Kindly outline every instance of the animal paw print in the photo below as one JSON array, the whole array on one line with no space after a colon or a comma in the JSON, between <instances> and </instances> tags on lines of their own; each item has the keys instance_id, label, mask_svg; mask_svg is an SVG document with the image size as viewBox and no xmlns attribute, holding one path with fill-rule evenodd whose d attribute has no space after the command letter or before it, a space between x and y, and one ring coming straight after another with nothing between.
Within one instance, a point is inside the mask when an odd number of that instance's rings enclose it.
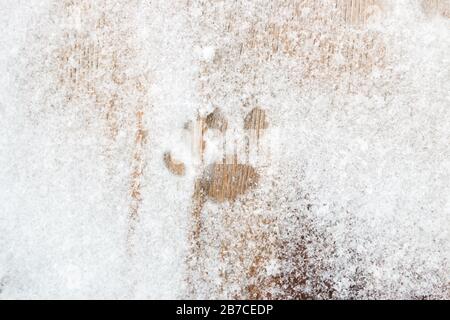
<instances>
[{"instance_id":1,"label":"animal paw print","mask_svg":"<svg viewBox=\"0 0 450 320\"><path fill-rule=\"evenodd\" d=\"M242 161L241 157L236 151L232 154L227 154L226 139L226 132L228 128L228 123L221 111L217 108L205 117L198 117L195 122L188 122L184 127L190 134L192 138L192 146L194 157L197 157L200 163L201 171L200 177L196 179L195 193L194 198L199 197L221 203L227 201L234 201L248 190L256 185L259 179L259 175L256 168L251 165L248 160L251 148L256 147L259 151L259 140L265 129L268 129L268 122L266 117L266 113L263 109L256 107L249 112L244 119L244 128L246 135L243 139L245 143L244 150L244 157L247 161ZM205 141L205 136L210 131L215 131L215 133L222 136L221 139L223 143L223 157L221 161L217 161L211 164L205 164L204 157L207 141ZM185 164L173 158L171 152L166 152L163 159L166 167L173 174L177 176L184 176L186 171Z\"/></svg>"},{"instance_id":2,"label":"animal paw print","mask_svg":"<svg viewBox=\"0 0 450 320\"><path fill-rule=\"evenodd\" d=\"M265 110L256 107L245 116L241 125L244 133L242 139L235 141L227 135L227 131L231 131L229 124L219 107L204 117L199 117L194 121L187 123L184 128L191 138L193 156L198 165L200 174L196 177L192 201L192 227L190 237L191 251L187 262L190 272L187 281L194 286L200 282L208 282L209 272L202 264L215 258L211 258L209 244L212 240L218 247L219 261L214 262L221 275L223 286L219 288L214 284L210 285L223 292L225 287L231 283L231 278L243 277L247 278L256 278L255 270L267 257L266 249L257 250L253 249L250 255L245 248L247 244L242 242L249 235L264 246L264 241L258 241L265 237L264 231L240 230L235 225L240 224L249 225L251 229L258 229L262 222L257 218L233 211L233 209L224 209L218 221L211 223L215 217L209 217L209 213L203 212L205 204L209 201L220 204L227 203L232 205L240 198L245 202L244 195L257 186L262 174L264 165L262 159L266 157L260 145L260 139L269 125ZM186 172L185 164L173 158L171 152L166 152L163 159L167 168L173 175L184 176ZM239 261L248 260L242 268L234 270L231 275L220 269L236 257L235 252ZM207 161L208 143L219 146L220 159L216 161ZM210 235L221 233L218 237ZM191 291L195 295L195 287ZM240 202L237 207L243 206Z\"/></svg>"}]
</instances>

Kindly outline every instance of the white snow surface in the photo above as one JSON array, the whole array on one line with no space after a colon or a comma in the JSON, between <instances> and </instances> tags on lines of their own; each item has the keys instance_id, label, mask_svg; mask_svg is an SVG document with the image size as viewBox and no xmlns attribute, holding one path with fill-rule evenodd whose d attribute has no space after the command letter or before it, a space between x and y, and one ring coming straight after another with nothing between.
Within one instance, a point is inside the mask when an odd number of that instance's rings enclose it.
<instances>
[{"instance_id":1,"label":"white snow surface","mask_svg":"<svg viewBox=\"0 0 450 320\"><path fill-rule=\"evenodd\" d=\"M62 26L57 0L0 0L0 227L0 299L75 298L79 299L190 298L186 280L186 261L194 181L199 169L187 141L183 124L211 111L219 104L229 122L228 139L240 143L244 113L238 106L248 99L255 101L267 110L271 125L260 142L267 157L249 159L267 170L255 193L274 200L267 214L278 215L281 229L302 232L289 220L300 210L333 249L322 250L312 244L307 248L312 258L327 266L322 277L333 281L335 298L415 298L448 299L450 277L450 19L439 16L425 16L416 0L390 1L392 9L366 27L380 33L386 46L388 65L384 70L373 69L368 76L343 75L338 79L297 82L303 76L294 59L276 55L272 60L255 64L250 75L240 75L237 69L258 59L250 53L201 79L201 66L212 62L224 48L234 48L233 38L221 37L215 26L220 24L219 13L237 10L241 13L243 34L247 28L245 20L266 19L270 1L240 1L236 10L234 1L216 1L207 12L198 3L187 10L183 1L136 1L126 7L133 35L128 40L136 47L137 57L127 73L149 72L148 98L144 120L149 136L143 153L147 160L142 180L142 199L133 257L126 250L133 130L126 126L130 111L125 110L113 148L105 153L108 143L104 122L85 96L69 104L65 99L68 89L57 87L54 72L54 52L64 41L61 30L77 26ZM186 176L179 178L173 176L165 167L161 157L168 150L186 166ZM216 161L220 141L211 134L205 155L207 164ZM271 260L267 267L268 274L276 274L282 266ZM206 285L197 284L204 291L200 296L214 298ZM207 211L216 210L216 204L207 204ZM203 79L210 87L200 89ZM338 90L328 83L340 84Z\"/></svg>"}]
</instances>

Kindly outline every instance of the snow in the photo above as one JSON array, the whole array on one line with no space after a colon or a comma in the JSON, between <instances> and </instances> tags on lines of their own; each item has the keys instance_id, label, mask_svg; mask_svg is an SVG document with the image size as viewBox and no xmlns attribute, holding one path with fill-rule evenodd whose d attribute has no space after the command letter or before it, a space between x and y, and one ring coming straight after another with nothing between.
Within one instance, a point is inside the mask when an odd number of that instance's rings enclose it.
<instances>
[{"instance_id":1,"label":"snow","mask_svg":"<svg viewBox=\"0 0 450 320\"><path fill-rule=\"evenodd\" d=\"M325 23L308 29L286 31L294 48L296 39L319 33L323 43L334 37L337 50L327 68L319 64L321 53L313 40L290 52L272 51L273 40L266 40L264 20L279 24L289 21L292 10L281 1L192 2L190 8L182 1L79 1L94 4L93 21L103 8L120 28L109 37L99 31L88 35L89 42L104 41L103 55L109 58L114 50L126 56L119 72L133 78L146 78L143 93L127 82L121 85L108 80L110 62L86 77L106 96L117 93L119 107L108 121L106 108L96 106L83 81L79 88L59 84L58 52L69 45L64 32L84 32L88 25L64 17L63 1L43 0L2 0L0 7L0 247L0 299L43 299L56 298L97 299L235 298L255 279L242 278L254 252L260 250L258 240L249 238L243 247L234 242L241 234L268 233L269 252L259 274L288 278L300 269L308 279L296 289L317 298L330 298L327 285L332 287L332 298L449 299L450 251L450 20L440 15L425 16L418 0L387 1L384 9L371 8L375 12L363 30L351 25L338 32ZM239 161L247 161L261 173L257 186L234 203L206 201L202 213L206 248L201 257L204 270L190 270L189 263L194 185L205 166L219 162L223 154L223 139L228 141L225 154L239 153ZM143 104L143 125L149 133L141 155L145 162L140 189L142 196L135 232L130 236L130 178L133 174L136 128L134 107ZM214 130L207 131L203 164L192 148L193 141L183 125L209 113L219 106L229 125L224 137ZM246 159L243 120L253 105L265 108L270 124ZM384 57L366 72L353 66L340 72L348 63L344 48L351 43L362 46L369 37L374 38L369 57ZM163 154L168 152L187 167L185 176L173 176L164 165ZM291 298L299 297L278 287L263 284L274 297ZM229 260L220 258L220 243L231 243ZM316 9L306 7L301 10L302 19L309 19ZM297 252L304 245L308 260ZM222 271L231 274L227 282L221 277ZM323 20L334 11L322 10ZM124 42L114 43L114 38L124 36ZM116 128L118 134L112 139L109 132ZM241 261L232 254L245 256ZM228 213L237 220L228 221Z\"/></svg>"}]
</instances>

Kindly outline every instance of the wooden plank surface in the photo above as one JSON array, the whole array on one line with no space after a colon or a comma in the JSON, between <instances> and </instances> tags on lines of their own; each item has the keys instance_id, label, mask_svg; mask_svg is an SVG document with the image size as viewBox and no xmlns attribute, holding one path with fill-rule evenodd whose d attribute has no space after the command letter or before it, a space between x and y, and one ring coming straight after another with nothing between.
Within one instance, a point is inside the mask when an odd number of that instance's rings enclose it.
<instances>
[{"instance_id":1,"label":"wooden plank surface","mask_svg":"<svg viewBox=\"0 0 450 320\"><path fill-rule=\"evenodd\" d=\"M418 156L445 140L445 84L423 89L422 77L415 73L412 62L419 64L427 77L434 72L440 80L444 78L446 42L440 38L433 23L448 26L450 1L425 0L410 4L406 16L430 27L430 69L423 67L421 49L405 42L406 31L393 29L399 6L388 0L165 1L49 0L49 24L55 27L32 40L49 48L45 59L29 62L51 83L43 94L35 83L34 92L22 94L42 106L48 117L60 114L61 120L72 111L85 108L77 116L90 125L76 132L82 136L86 128L101 128L95 132L95 159L102 159L102 164L91 164L105 170L106 179L98 183L99 195L95 200L111 220L118 221L124 234L105 231L104 239L112 239L117 260L125 266L114 275L126 289L117 296L128 298L159 298L161 284L168 275L163 272L165 265L177 272L179 288L169 288L166 297L203 299L449 298L445 254L430 253L430 248L447 249L448 238L435 247L412 242L408 223L417 226L422 220L396 221L396 214L384 218L398 225L403 237L398 250L409 254L405 265L392 253L387 257L379 256L386 244L394 241L383 239L383 218L368 213L378 195L370 190L371 181L380 189L384 156L407 172L413 167L431 170L426 182L438 183L444 169L434 171ZM409 180L390 167L391 191L377 189L390 202L424 214L443 212L423 228L435 236L442 234L438 221L446 221L444 200L432 204L437 208L430 213L419 202L411 204L406 195L393 189ZM432 97L434 116L413 112L414 105ZM428 120L435 131L418 139L414 130ZM125 200L104 204L110 195ZM399 151L393 136L405 139ZM367 151L379 142L380 154ZM86 177L73 178L72 184L82 183ZM52 114L57 100L62 107ZM420 197L425 191L414 185ZM428 145L414 146L423 139ZM435 266L427 251L441 267ZM396 231L386 235L395 239ZM404 160L405 153L414 160Z\"/></svg>"}]
</instances>

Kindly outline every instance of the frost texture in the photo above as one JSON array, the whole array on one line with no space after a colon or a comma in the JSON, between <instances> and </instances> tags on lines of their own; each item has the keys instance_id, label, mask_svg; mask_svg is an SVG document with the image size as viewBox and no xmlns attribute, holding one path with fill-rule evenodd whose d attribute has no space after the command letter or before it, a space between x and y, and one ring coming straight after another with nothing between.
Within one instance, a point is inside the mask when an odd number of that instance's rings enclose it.
<instances>
[{"instance_id":1,"label":"frost texture","mask_svg":"<svg viewBox=\"0 0 450 320\"><path fill-rule=\"evenodd\" d=\"M450 25L448 1L331 0L187 1L2 0L0 7L0 231L0 298L134 298L411 299L449 299L450 147Z\"/></svg>"}]
</instances>

